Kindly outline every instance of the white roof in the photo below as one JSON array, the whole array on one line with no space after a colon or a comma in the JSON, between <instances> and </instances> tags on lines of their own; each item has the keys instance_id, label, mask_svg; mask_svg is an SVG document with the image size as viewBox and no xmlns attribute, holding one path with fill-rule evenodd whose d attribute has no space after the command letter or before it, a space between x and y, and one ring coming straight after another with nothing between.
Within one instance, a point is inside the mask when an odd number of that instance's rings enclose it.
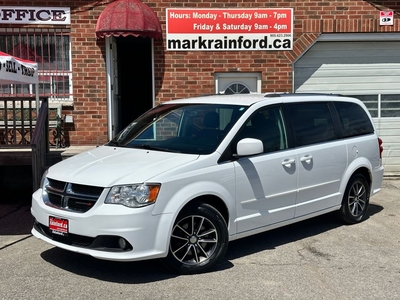
<instances>
[{"instance_id":1,"label":"white roof","mask_svg":"<svg viewBox=\"0 0 400 300\"><path fill-rule=\"evenodd\" d=\"M336 95L324 94L315 94L305 93L303 94L299 93L295 94L275 93L254 93L250 94L243 94L221 95L216 94L212 95L195 97L168 101L161 104L181 104L185 103L208 104L219 104L238 105L249 106L258 102L265 101L269 103L276 103L306 101L348 101L355 102L359 101L358 99L340 96Z\"/></svg>"}]
</instances>

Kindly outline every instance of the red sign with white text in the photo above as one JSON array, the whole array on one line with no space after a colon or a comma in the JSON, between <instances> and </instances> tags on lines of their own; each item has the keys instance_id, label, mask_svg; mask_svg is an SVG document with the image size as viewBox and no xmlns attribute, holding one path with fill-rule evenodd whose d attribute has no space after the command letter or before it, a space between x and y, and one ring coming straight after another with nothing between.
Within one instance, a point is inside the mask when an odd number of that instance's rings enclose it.
<instances>
[{"instance_id":1,"label":"red sign with white text","mask_svg":"<svg viewBox=\"0 0 400 300\"><path fill-rule=\"evenodd\" d=\"M263 9L167 9L167 50L267 50L291 50L293 42L293 10L289 8Z\"/></svg>"},{"instance_id":2,"label":"red sign with white text","mask_svg":"<svg viewBox=\"0 0 400 300\"><path fill-rule=\"evenodd\" d=\"M51 216L49 218L49 228L53 234L55 234L63 236L68 236L68 221L67 219L63 219Z\"/></svg>"}]
</instances>

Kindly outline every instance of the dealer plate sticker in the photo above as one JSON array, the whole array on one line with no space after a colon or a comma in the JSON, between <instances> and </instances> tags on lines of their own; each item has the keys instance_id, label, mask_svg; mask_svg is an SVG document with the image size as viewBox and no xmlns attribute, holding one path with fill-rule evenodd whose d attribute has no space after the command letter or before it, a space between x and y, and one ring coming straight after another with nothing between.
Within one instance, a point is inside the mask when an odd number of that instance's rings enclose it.
<instances>
[{"instance_id":1,"label":"dealer plate sticker","mask_svg":"<svg viewBox=\"0 0 400 300\"><path fill-rule=\"evenodd\" d=\"M49 216L49 228L52 233L55 234L63 236L68 236L68 221L67 219L63 219L51 216Z\"/></svg>"}]
</instances>

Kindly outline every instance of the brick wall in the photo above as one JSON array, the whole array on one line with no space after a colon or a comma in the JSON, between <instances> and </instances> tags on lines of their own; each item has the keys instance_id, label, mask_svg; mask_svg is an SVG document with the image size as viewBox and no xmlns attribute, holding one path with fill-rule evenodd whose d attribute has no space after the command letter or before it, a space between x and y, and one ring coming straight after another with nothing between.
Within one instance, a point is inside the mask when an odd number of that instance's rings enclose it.
<instances>
[{"instance_id":1,"label":"brick wall","mask_svg":"<svg viewBox=\"0 0 400 300\"><path fill-rule=\"evenodd\" d=\"M262 76L262 92L283 92L292 90L292 64L316 39L322 33L367 32L378 32L385 31L400 32L400 23L395 20L395 26L379 27L379 10L400 8L399 2L387 1L307 1L301 0L287 1L283 0L269 1L261 0L245 1L182 1L176 0L169 3L162 1L143 1L156 12L163 26L165 33L165 9L169 7L212 8L275 7L294 8L294 31L295 35L293 51L250 51L236 52L232 51L226 52L164 52L164 45L156 42L156 66L164 64L164 68L156 71L156 76L164 79L157 81L159 92L156 98L160 101L201 94L214 93L214 72L233 72L238 68L243 72L260 72ZM157 59L157 57L163 57L165 53L164 60Z\"/></svg>"},{"instance_id":2,"label":"brick wall","mask_svg":"<svg viewBox=\"0 0 400 300\"><path fill-rule=\"evenodd\" d=\"M95 27L97 19L105 6L100 6L101 1L19 1L12 0L10 1L0 1L0 6L16 6L71 7L71 41L72 55L73 89L74 105L63 107L63 115L73 115L74 124L65 124L65 138L67 144L76 145L93 145L102 144L107 141L107 122L106 89L105 57L104 40L97 40L95 34ZM30 25L5 25L1 24L0 27L41 27Z\"/></svg>"},{"instance_id":3,"label":"brick wall","mask_svg":"<svg viewBox=\"0 0 400 300\"><path fill-rule=\"evenodd\" d=\"M183 52L166 51L163 41L155 41L155 85L157 102L201 94L214 93L214 72L234 72L239 68L241 72L260 72L262 76L262 91L292 91L292 64L317 38L322 33L369 32L380 32L387 31L400 32L399 22L396 18L394 26L379 27L379 10L388 8L396 10L400 9L400 1L355 1L287 0L264 1L260 0L231 0L227 1L203 0L161 0L151 1L143 0L143 2L153 9L157 15L165 33L165 9L171 7L206 8L283 7L294 8L294 25L295 35L293 51L248 51L238 52L234 51L218 52L201 51ZM73 125L65 124L67 141L72 145L91 145L102 144L107 141L107 117L105 58L104 39L96 40L95 29L97 19L109 1L28 1L20 0L17 5L26 6L62 6L71 7L71 33L74 105L70 108L64 107L63 114L72 115L74 119ZM0 5L16 5L16 1L0 1Z\"/></svg>"},{"instance_id":4,"label":"brick wall","mask_svg":"<svg viewBox=\"0 0 400 300\"><path fill-rule=\"evenodd\" d=\"M97 5L102 1L95 2L91 1L70 1L75 4L71 7L71 37L74 103L73 111L68 112L73 115L74 122L73 125L65 124L65 129L72 145L99 145L104 144L107 140L107 115L105 47L104 39L97 39L95 33L95 28L98 17L106 6ZM65 6L66 2L61 1L61 5ZM69 114L66 109L65 113Z\"/></svg>"}]
</instances>

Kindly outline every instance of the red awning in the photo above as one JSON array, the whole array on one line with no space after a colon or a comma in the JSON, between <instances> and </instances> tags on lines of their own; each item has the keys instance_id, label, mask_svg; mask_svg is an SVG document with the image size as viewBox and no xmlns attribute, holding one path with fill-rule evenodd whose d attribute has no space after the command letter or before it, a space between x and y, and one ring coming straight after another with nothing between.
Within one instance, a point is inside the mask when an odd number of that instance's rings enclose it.
<instances>
[{"instance_id":1,"label":"red awning","mask_svg":"<svg viewBox=\"0 0 400 300\"><path fill-rule=\"evenodd\" d=\"M112 36L137 36L148 37L158 39L162 38L161 26L158 18L151 8L150 8L139 0L118 0L107 5L107 6L99 17L96 26L96 36L100 38Z\"/></svg>"}]
</instances>

